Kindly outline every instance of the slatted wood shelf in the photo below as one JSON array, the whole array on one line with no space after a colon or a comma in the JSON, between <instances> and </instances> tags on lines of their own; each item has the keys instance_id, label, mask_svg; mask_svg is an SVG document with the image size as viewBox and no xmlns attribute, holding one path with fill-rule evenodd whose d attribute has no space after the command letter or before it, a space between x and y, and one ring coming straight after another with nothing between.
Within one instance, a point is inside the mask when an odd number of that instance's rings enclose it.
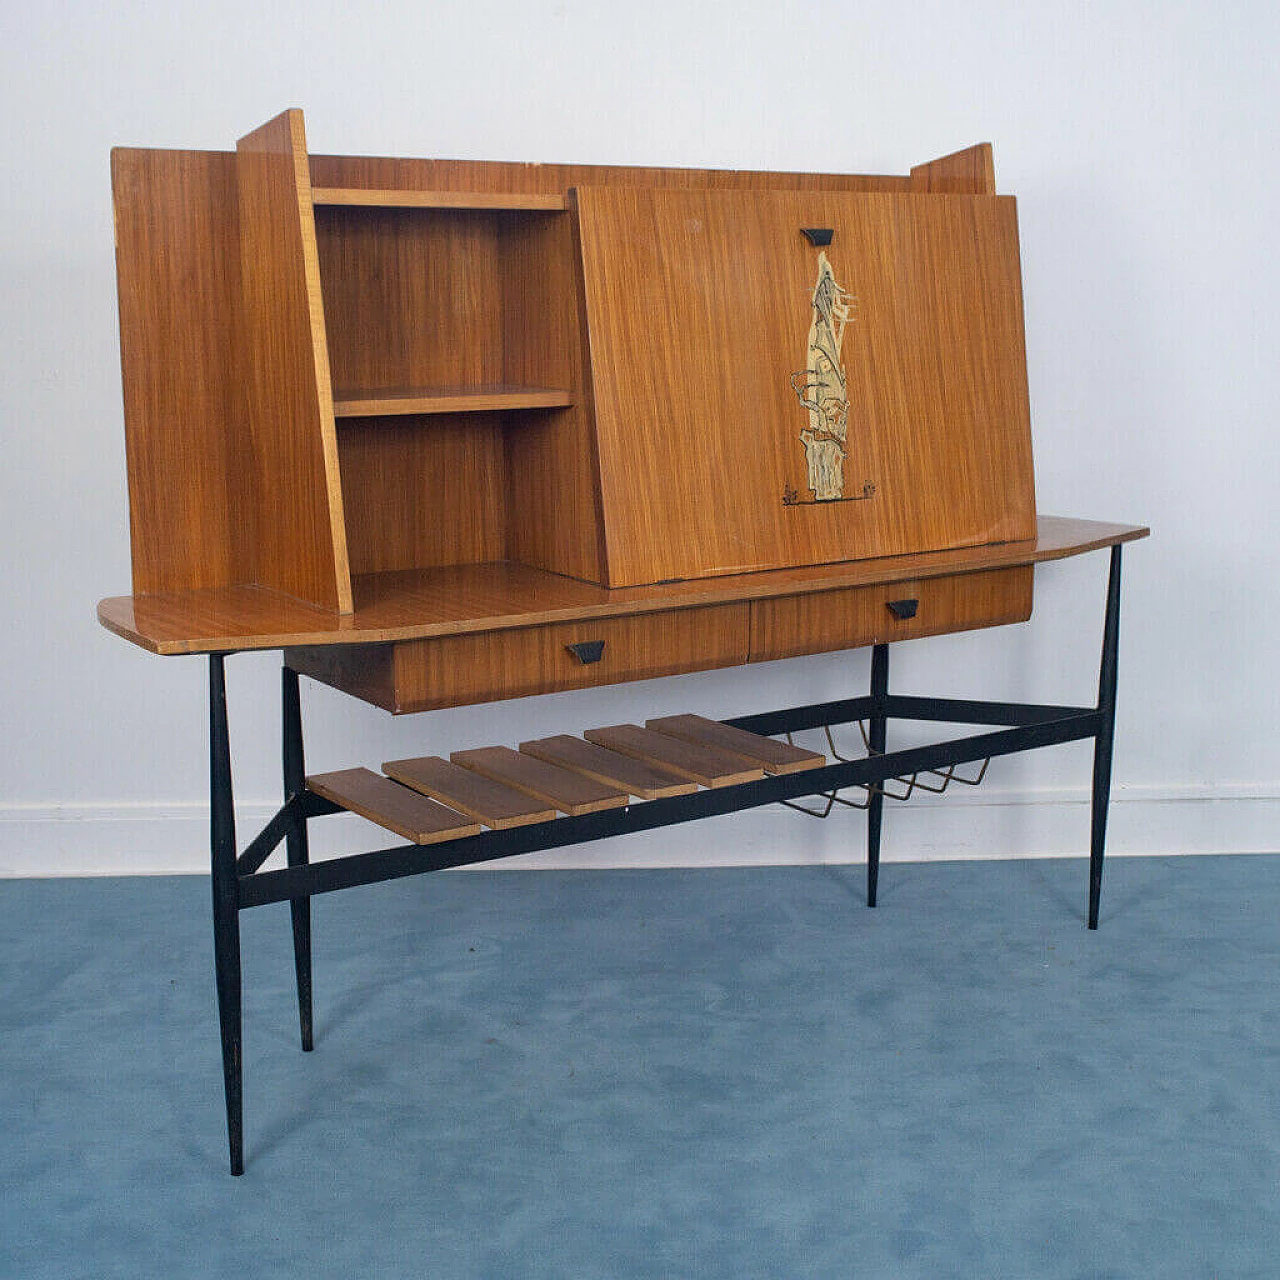
<instances>
[{"instance_id":1,"label":"slatted wood shelf","mask_svg":"<svg viewBox=\"0 0 1280 1280\"><path fill-rule=\"evenodd\" d=\"M573 404L573 393L567 390L506 385L489 385L476 387L382 389L375 391L335 391L334 414L339 419L416 415L429 415L562 408Z\"/></svg>"},{"instance_id":2,"label":"slatted wood shelf","mask_svg":"<svg viewBox=\"0 0 1280 1280\"><path fill-rule=\"evenodd\" d=\"M563 212L566 207L565 196L550 194L524 194L492 192L440 191L405 189L313 187L312 202L315 206L481 210L524 212Z\"/></svg>"},{"instance_id":3,"label":"slatted wood shelf","mask_svg":"<svg viewBox=\"0 0 1280 1280\"><path fill-rule=\"evenodd\" d=\"M691 794L703 787L724 787L762 779L766 767L778 774L826 765L825 757L702 717L687 715L649 721L664 731L627 724L586 732L583 738L561 735L522 743L519 751L501 745L453 752L451 758L425 757L384 762L384 777L362 767L307 778L308 790L421 845L480 833L482 825L496 830L552 821L561 813L574 817L628 806L631 796L648 800ZM669 729L700 736L698 741L671 735Z\"/></svg>"}]
</instances>

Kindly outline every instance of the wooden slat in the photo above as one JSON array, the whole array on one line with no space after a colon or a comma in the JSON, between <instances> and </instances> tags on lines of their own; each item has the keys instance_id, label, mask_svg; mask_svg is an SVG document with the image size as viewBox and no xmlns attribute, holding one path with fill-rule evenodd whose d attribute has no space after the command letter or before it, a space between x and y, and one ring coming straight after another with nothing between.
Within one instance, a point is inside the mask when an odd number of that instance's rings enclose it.
<instances>
[{"instance_id":1,"label":"wooden slat","mask_svg":"<svg viewBox=\"0 0 1280 1280\"><path fill-rule=\"evenodd\" d=\"M574 816L606 809L626 806L630 797L626 792L503 746L496 746L451 753L452 762L545 803L553 804L564 813Z\"/></svg>"},{"instance_id":2,"label":"wooden slat","mask_svg":"<svg viewBox=\"0 0 1280 1280\"><path fill-rule=\"evenodd\" d=\"M370 392L362 391L335 393L334 413L337 418L426 414L443 414L565 407L573 403L572 393L566 390L504 385L478 387L390 389Z\"/></svg>"},{"instance_id":3,"label":"wooden slat","mask_svg":"<svg viewBox=\"0 0 1280 1280\"><path fill-rule=\"evenodd\" d=\"M305 781L309 790L417 844L428 844L480 833L481 827L458 812L365 768L354 768L310 777Z\"/></svg>"},{"instance_id":4,"label":"wooden slat","mask_svg":"<svg viewBox=\"0 0 1280 1280\"><path fill-rule=\"evenodd\" d=\"M823 755L693 714L683 714L646 720L646 728L679 739L724 751L761 767L770 774L787 774L822 767L827 763Z\"/></svg>"},{"instance_id":5,"label":"wooden slat","mask_svg":"<svg viewBox=\"0 0 1280 1280\"><path fill-rule=\"evenodd\" d=\"M563 195L515 194L500 192L425 191L425 190L315 187L312 192L313 204L324 206L426 208L555 212L566 208Z\"/></svg>"},{"instance_id":6,"label":"wooden slat","mask_svg":"<svg viewBox=\"0 0 1280 1280\"><path fill-rule=\"evenodd\" d=\"M583 735L588 741L689 778L708 787L726 786L762 779L763 769L756 767L745 767L742 759L708 747L685 742L635 725L626 724L586 731Z\"/></svg>"},{"instance_id":7,"label":"wooden slat","mask_svg":"<svg viewBox=\"0 0 1280 1280\"><path fill-rule=\"evenodd\" d=\"M620 754L579 738L566 735L559 735L548 738L520 743L520 751L525 754L574 771L604 784L624 788L632 795L647 800L695 792L699 784L652 766L641 760Z\"/></svg>"},{"instance_id":8,"label":"wooden slat","mask_svg":"<svg viewBox=\"0 0 1280 1280\"><path fill-rule=\"evenodd\" d=\"M381 767L389 777L464 813L489 827L499 829L553 820L557 816L555 811L519 792L439 757L425 757L387 762Z\"/></svg>"}]
</instances>

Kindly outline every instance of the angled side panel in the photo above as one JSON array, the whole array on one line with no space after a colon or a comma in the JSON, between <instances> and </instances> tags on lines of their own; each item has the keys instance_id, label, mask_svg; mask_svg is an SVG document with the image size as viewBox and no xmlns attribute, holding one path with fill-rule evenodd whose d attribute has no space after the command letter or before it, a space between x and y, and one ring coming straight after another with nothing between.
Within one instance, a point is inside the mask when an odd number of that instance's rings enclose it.
<instances>
[{"instance_id":1,"label":"angled side panel","mask_svg":"<svg viewBox=\"0 0 1280 1280\"><path fill-rule=\"evenodd\" d=\"M346 614L353 610L311 189L301 111L289 110L239 141L237 146L242 294L243 374L247 398L257 516L255 581Z\"/></svg>"},{"instance_id":2,"label":"angled side panel","mask_svg":"<svg viewBox=\"0 0 1280 1280\"><path fill-rule=\"evenodd\" d=\"M249 579L252 540L249 447L233 345L240 290L235 156L230 153L118 148L111 157L134 594L229 586Z\"/></svg>"},{"instance_id":3,"label":"angled side panel","mask_svg":"<svg viewBox=\"0 0 1280 1280\"><path fill-rule=\"evenodd\" d=\"M992 145L988 143L980 143L912 168L910 179L911 190L924 193L996 195Z\"/></svg>"}]
</instances>

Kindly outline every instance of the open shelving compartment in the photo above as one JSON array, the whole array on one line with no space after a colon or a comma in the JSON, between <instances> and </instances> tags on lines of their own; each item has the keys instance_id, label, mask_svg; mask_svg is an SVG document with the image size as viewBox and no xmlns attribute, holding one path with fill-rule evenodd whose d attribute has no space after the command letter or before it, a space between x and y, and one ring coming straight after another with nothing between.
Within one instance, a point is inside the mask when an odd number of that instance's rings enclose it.
<instances>
[{"instance_id":1,"label":"open shelving compartment","mask_svg":"<svg viewBox=\"0 0 1280 1280\"><path fill-rule=\"evenodd\" d=\"M535 569L599 582L592 441L585 415L577 259L563 195L447 191L338 182L313 184L300 113L290 111L241 140L237 147L241 264L245 297L265 300L305 294L305 307L257 306L244 351L251 430L260 457L275 454L301 499L275 518L295 523L280 554L314 562L309 573L280 569L263 583L344 614L385 593L384 575L429 577L434 570L514 561ZM571 497L555 512L547 500L549 473L563 479Z\"/></svg>"}]
</instances>

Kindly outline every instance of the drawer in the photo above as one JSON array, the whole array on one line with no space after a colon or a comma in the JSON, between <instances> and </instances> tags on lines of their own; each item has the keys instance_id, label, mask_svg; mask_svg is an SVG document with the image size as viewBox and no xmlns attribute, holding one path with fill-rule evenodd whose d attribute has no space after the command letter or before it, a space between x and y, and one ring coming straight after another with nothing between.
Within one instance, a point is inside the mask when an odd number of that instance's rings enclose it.
<instances>
[{"instance_id":1,"label":"drawer","mask_svg":"<svg viewBox=\"0 0 1280 1280\"><path fill-rule=\"evenodd\" d=\"M289 650L285 661L295 670L390 711L401 713L479 703L742 664L748 660L749 605L741 603L665 611L658 613L363 646L331 646ZM597 661L584 661L570 650L571 645L588 646L603 642Z\"/></svg>"},{"instance_id":2,"label":"drawer","mask_svg":"<svg viewBox=\"0 0 1280 1280\"><path fill-rule=\"evenodd\" d=\"M758 601L751 604L750 661L765 661L1023 621L1032 616L1033 566L1019 567L865 587L848 588Z\"/></svg>"}]
</instances>

